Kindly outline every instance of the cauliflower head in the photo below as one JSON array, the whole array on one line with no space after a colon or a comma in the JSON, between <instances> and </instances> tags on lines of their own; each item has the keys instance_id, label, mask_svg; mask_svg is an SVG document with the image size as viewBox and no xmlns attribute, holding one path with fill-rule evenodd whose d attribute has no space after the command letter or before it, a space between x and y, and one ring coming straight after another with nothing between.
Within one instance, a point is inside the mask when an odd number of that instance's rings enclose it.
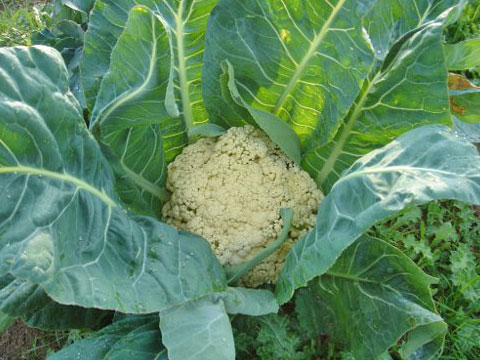
<instances>
[{"instance_id":1,"label":"cauliflower head","mask_svg":"<svg viewBox=\"0 0 480 360\"><path fill-rule=\"evenodd\" d=\"M223 266L237 265L246 261L275 241L282 231L283 221L280 216L280 209L289 207L294 210L294 217L288 238L279 250L268 257L240 280L242 284L254 287L266 282L275 282L288 252L296 240L315 225L317 209L324 196L309 175L285 156L282 152L262 131L248 125L244 127L232 128L218 138L202 138L195 143L186 147L168 167L167 189L172 193L171 198L163 207L163 215L166 222L179 228L199 234L209 242L213 251Z\"/></svg>"}]
</instances>

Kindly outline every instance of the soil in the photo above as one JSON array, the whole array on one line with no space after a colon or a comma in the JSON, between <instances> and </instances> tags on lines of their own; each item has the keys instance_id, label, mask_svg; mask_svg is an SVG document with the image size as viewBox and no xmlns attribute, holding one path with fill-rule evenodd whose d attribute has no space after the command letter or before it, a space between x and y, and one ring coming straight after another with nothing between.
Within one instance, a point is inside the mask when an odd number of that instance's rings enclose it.
<instances>
[{"instance_id":1,"label":"soil","mask_svg":"<svg viewBox=\"0 0 480 360\"><path fill-rule=\"evenodd\" d=\"M22 321L18 321L7 330L7 331L0 335L0 360L44 360L47 354L51 351L59 350L63 344L65 337L63 336L59 339L54 332L47 332L36 329L28 328Z\"/></svg>"}]
</instances>

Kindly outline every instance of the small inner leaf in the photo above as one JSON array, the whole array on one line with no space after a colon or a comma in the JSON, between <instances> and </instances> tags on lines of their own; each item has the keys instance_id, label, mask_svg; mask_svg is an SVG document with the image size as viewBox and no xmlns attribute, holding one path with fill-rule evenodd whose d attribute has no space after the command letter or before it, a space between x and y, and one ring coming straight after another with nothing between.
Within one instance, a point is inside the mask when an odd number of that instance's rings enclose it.
<instances>
[{"instance_id":1,"label":"small inner leaf","mask_svg":"<svg viewBox=\"0 0 480 360\"><path fill-rule=\"evenodd\" d=\"M284 224L282 231L279 237L265 249L260 252L251 259L241 264L232 266L224 267L225 272L227 276L227 280L228 284L232 284L236 282L253 268L259 264L269 256L275 252L284 243L287 238L292 223L294 211L290 208L285 208L280 210L280 215L283 220Z\"/></svg>"},{"instance_id":2,"label":"small inner leaf","mask_svg":"<svg viewBox=\"0 0 480 360\"><path fill-rule=\"evenodd\" d=\"M249 110L258 126L264 131L275 144L279 146L288 157L297 164L300 164L302 155L301 154L301 148L300 139L290 126L276 116L263 110L252 107L250 107Z\"/></svg>"},{"instance_id":3,"label":"small inner leaf","mask_svg":"<svg viewBox=\"0 0 480 360\"><path fill-rule=\"evenodd\" d=\"M189 128L188 131L188 135L189 139L190 139L196 136L203 137L216 137L221 135L225 133L226 129L218 125L211 123L204 123L206 124L201 124L195 125Z\"/></svg>"},{"instance_id":4,"label":"small inner leaf","mask_svg":"<svg viewBox=\"0 0 480 360\"><path fill-rule=\"evenodd\" d=\"M239 107L238 111L244 113L241 108L246 109L250 118L244 120L255 125L264 131L275 144L279 146L282 151L293 161L297 164L300 164L302 156L301 151L301 143L299 137L291 127L277 116L264 110L249 105L241 96L236 86L235 79L235 75L233 67L229 61L225 60L222 64L224 73L222 81L223 90L223 94L230 97L235 103Z\"/></svg>"}]
</instances>

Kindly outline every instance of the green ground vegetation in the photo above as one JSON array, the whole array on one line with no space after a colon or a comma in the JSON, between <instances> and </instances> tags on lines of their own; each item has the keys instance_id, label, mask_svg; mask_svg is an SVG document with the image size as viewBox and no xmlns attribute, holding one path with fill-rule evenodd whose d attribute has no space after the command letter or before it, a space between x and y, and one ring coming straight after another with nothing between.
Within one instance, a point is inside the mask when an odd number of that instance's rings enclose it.
<instances>
[{"instance_id":1,"label":"green ground vegetation","mask_svg":"<svg viewBox=\"0 0 480 360\"><path fill-rule=\"evenodd\" d=\"M31 34L44 28L47 24L48 14L42 10L44 2L28 0L0 0L0 46L28 45L32 45Z\"/></svg>"}]
</instances>

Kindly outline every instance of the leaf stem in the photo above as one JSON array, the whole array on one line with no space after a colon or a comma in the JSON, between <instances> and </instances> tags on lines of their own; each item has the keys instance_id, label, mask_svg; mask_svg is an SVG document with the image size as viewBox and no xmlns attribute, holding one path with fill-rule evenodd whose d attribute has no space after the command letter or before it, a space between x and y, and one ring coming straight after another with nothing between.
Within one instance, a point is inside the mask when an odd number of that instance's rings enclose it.
<instances>
[{"instance_id":1,"label":"leaf stem","mask_svg":"<svg viewBox=\"0 0 480 360\"><path fill-rule=\"evenodd\" d=\"M187 76L187 71L185 55L184 50L184 27L183 18L184 4L184 0L181 0L178 6L179 12L176 18L176 31L177 47L178 67L178 71L180 86L180 92L182 103L182 108L183 116L185 123L186 131L194 124L193 115L190 98L188 81Z\"/></svg>"},{"instance_id":2,"label":"leaf stem","mask_svg":"<svg viewBox=\"0 0 480 360\"><path fill-rule=\"evenodd\" d=\"M329 31L332 24L339 12L342 8L346 0L340 0L332 10L331 14L329 16L326 20L320 31L313 40L308 51L295 71L295 72L286 86L275 106L273 113L278 116L280 115L283 106L300 79L300 78L305 71L309 62L318 50L318 48L323 41L327 35Z\"/></svg>"},{"instance_id":3,"label":"leaf stem","mask_svg":"<svg viewBox=\"0 0 480 360\"><path fill-rule=\"evenodd\" d=\"M317 176L316 181L319 186L322 186L330 174L332 169L333 169L337 160L342 152L354 126L356 121L360 116L362 112L364 106L366 102L371 89L375 83L376 77L366 85L360 98L358 102L354 106L349 118L342 130L340 136L328 158L323 167L321 171Z\"/></svg>"}]
</instances>

